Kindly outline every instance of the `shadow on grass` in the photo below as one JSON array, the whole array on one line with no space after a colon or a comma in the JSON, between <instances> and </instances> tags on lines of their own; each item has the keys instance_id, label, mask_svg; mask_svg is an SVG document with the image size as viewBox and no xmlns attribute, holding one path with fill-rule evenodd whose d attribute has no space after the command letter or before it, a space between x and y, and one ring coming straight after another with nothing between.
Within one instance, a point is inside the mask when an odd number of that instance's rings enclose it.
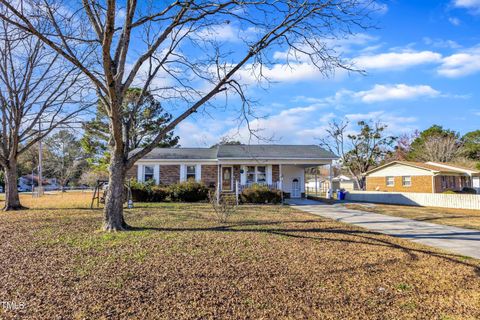
<instances>
[{"instance_id":1,"label":"shadow on grass","mask_svg":"<svg viewBox=\"0 0 480 320\"><path fill-rule=\"evenodd\" d=\"M387 236L383 234L366 230L353 230L337 228L328 229L320 228L269 228L267 227L289 223L302 224L317 223L322 220L302 220L300 221L282 221L250 222L209 227L190 228L136 227L131 227L130 231L144 231L173 232L216 232L239 233L262 233L298 239L307 239L317 241L338 242L358 244L373 246L388 247L393 249L400 250L407 254L411 260L419 260L418 254L424 254L436 257L452 262L473 268L478 276L480 276L480 266L475 263L470 263L466 260L471 258L455 254L445 253L441 253L426 249L420 249L404 246L394 242L379 238L379 236ZM328 235L346 235L356 239L344 239L332 237L328 237ZM263 225L267 228L261 228ZM255 226L258 228L250 228Z\"/></svg>"}]
</instances>

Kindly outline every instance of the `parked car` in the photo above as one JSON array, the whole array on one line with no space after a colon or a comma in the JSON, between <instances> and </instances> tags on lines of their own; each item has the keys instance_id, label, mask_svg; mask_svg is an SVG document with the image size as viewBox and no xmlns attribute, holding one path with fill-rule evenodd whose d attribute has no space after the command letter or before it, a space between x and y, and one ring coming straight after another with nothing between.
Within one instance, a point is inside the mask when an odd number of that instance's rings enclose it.
<instances>
[{"instance_id":1,"label":"parked car","mask_svg":"<svg viewBox=\"0 0 480 320\"><path fill-rule=\"evenodd\" d=\"M31 191L31 187L19 186L21 185L17 186L17 190L20 192L29 192Z\"/></svg>"}]
</instances>

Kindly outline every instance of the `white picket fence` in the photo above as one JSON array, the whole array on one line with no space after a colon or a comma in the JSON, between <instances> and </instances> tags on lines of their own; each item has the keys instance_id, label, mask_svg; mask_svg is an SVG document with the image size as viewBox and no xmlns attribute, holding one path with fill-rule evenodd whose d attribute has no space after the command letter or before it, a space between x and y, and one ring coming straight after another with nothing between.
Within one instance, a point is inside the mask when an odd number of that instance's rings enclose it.
<instances>
[{"instance_id":1,"label":"white picket fence","mask_svg":"<svg viewBox=\"0 0 480 320\"><path fill-rule=\"evenodd\" d=\"M392 204L439 207L465 209L475 209L480 210L480 195L470 194L445 194L423 193L412 193L390 192L357 191L351 191L346 194L346 200L366 202Z\"/></svg>"}]
</instances>

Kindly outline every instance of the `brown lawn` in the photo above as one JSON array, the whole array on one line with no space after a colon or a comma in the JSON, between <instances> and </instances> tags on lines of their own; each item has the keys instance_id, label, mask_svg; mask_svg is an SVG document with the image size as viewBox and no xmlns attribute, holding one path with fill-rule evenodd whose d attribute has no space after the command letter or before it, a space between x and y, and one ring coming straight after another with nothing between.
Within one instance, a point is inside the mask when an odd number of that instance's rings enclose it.
<instances>
[{"instance_id":1,"label":"brown lawn","mask_svg":"<svg viewBox=\"0 0 480 320\"><path fill-rule=\"evenodd\" d=\"M0 303L0 318L72 319L149 319L153 318L184 319L200 318L221 319L245 318L254 319L304 318L315 319L480 319L480 262L439 252L427 247L295 211L289 207L273 206L243 206L229 223L221 225L215 221L208 205L163 203L151 205L137 204L137 208L128 211L125 218L137 229L129 232L109 234L98 231L101 221L101 210L81 209L82 194L69 194L33 200L29 204L32 210L0 214L0 301L25 303L24 308L12 311Z\"/></svg>"},{"instance_id":2,"label":"brown lawn","mask_svg":"<svg viewBox=\"0 0 480 320\"><path fill-rule=\"evenodd\" d=\"M427 207L404 206L396 205L372 204L365 205L358 203L353 204L346 204L347 208L371 212L412 219L422 221L458 227L474 229L480 230L480 210L454 209L447 208Z\"/></svg>"}]
</instances>

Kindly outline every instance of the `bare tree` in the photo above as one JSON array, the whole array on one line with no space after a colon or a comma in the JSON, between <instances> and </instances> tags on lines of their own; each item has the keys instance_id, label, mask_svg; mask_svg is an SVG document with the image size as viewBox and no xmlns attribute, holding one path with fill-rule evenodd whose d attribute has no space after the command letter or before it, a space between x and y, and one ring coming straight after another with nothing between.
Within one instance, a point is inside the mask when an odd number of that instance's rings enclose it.
<instances>
[{"instance_id":1,"label":"bare tree","mask_svg":"<svg viewBox=\"0 0 480 320\"><path fill-rule=\"evenodd\" d=\"M104 230L125 230L128 226L123 217L123 184L126 172L136 161L148 153L172 130L181 122L202 108L218 103L217 95L238 95L243 103L239 111L245 116L251 113L249 101L245 95L245 77L252 75L258 79L264 78L264 69L272 65L272 51L285 51L289 62L300 58L306 60L327 76L339 68L351 70L350 65L344 62L333 48L332 40L349 36L357 29L368 27L370 11L376 8L373 0L303 1L232 0L212 1L178 0L172 2L124 0L91 0L60 2L52 0L24 0L24 7L32 8L32 13L18 10L9 0L0 1L15 18L1 13L0 18L35 35L83 72L93 83L109 118L111 159L109 169L109 187L106 200ZM156 136L150 143L134 154L127 152L122 107L127 91L132 86L141 88L143 93L151 92L163 99L162 103L176 108L175 116ZM239 27L239 40L235 47L226 45L215 37L216 32L228 26ZM30 22L40 17L56 31L46 34L41 32ZM99 62L91 67L79 55L89 51L93 61Z\"/></svg>"},{"instance_id":2,"label":"bare tree","mask_svg":"<svg viewBox=\"0 0 480 320\"><path fill-rule=\"evenodd\" d=\"M461 145L459 141L456 136L450 135L446 136L438 135L434 135L426 138L423 144L423 152L419 156L419 160L424 161L449 162L454 160L460 153Z\"/></svg>"},{"instance_id":3,"label":"bare tree","mask_svg":"<svg viewBox=\"0 0 480 320\"><path fill-rule=\"evenodd\" d=\"M356 181L360 189L364 189L365 186L363 174L382 161L385 157L391 153L391 148L396 139L395 137L386 135L384 132L387 126L378 122L373 122L370 124L364 121L359 121L357 125L361 128L358 133L349 132L349 121L332 121L326 130L327 135L319 139L321 146L338 155L343 167L347 168L350 174Z\"/></svg>"},{"instance_id":4,"label":"bare tree","mask_svg":"<svg viewBox=\"0 0 480 320\"><path fill-rule=\"evenodd\" d=\"M18 195L17 184L17 161L18 157L58 127L69 125L86 107L76 104L73 108L73 104L81 95L81 73L70 65L66 65L60 55L44 45L42 41L14 25L8 24L6 20L0 20L0 132L0 164L5 170L6 196L4 210L14 210L22 208ZM0 7L0 14L12 18L4 8ZM48 32L42 25L34 26L43 32Z\"/></svg>"}]
</instances>

